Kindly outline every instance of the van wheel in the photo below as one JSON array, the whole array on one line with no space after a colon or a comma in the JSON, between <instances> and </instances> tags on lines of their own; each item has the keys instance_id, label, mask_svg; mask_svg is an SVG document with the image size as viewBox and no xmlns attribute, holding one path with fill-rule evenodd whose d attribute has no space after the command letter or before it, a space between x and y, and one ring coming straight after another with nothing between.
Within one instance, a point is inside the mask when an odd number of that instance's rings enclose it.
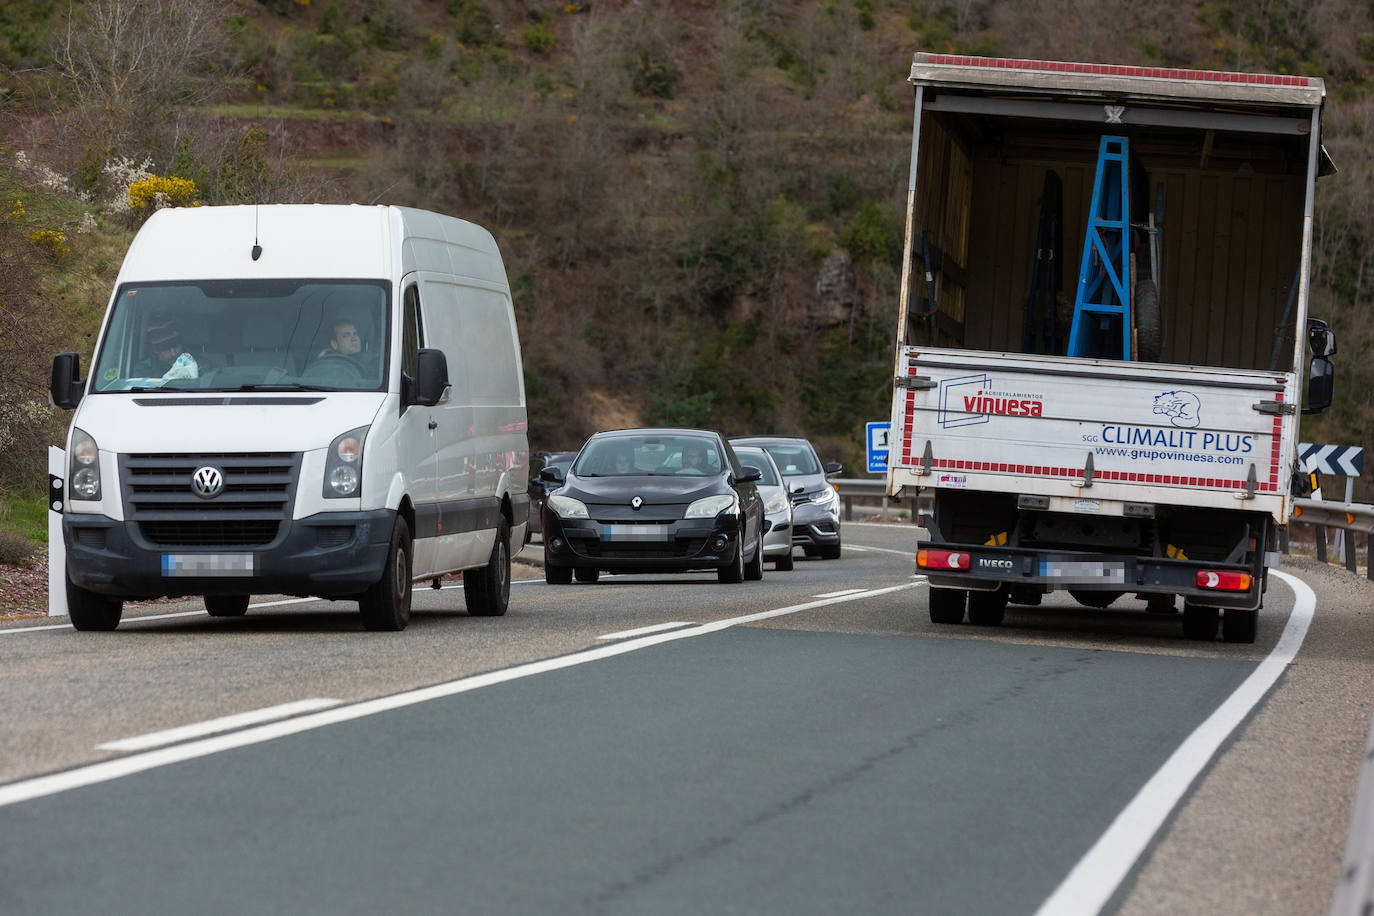
<instances>
[{"instance_id":1,"label":"van wheel","mask_svg":"<svg viewBox=\"0 0 1374 916\"><path fill-rule=\"evenodd\" d=\"M235 617L244 615L247 611L250 598L250 595L208 595L204 597L204 606L210 616L219 617Z\"/></svg>"},{"instance_id":2,"label":"van wheel","mask_svg":"<svg viewBox=\"0 0 1374 916\"><path fill-rule=\"evenodd\" d=\"M1258 615L1258 611L1233 608L1229 608L1224 611L1221 626L1223 640L1228 643L1252 643L1256 642Z\"/></svg>"},{"instance_id":3,"label":"van wheel","mask_svg":"<svg viewBox=\"0 0 1374 916\"><path fill-rule=\"evenodd\" d=\"M465 600L469 614L473 616L502 616L507 612L510 587L510 575L509 526L503 515L497 530L488 565L480 569L466 571L463 576Z\"/></svg>"},{"instance_id":4,"label":"van wheel","mask_svg":"<svg viewBox=\"0 0 1374 916\"><path fill-rule=\"evenodd\" d=\"M66 579L66 593L69 618L74 628L79 631L112 631L117 627L122 615L123 600L108 597L88 590L74 584L68 575Z\"/></svg>"},{"instance_id":5,"label":"van wheel","mask_svg":"<svg viewBox=\"0 0 1374 916\"><path fill-rule=\"evenodd\" d=\"M780 556L776 559L775 569L779 571L790 571L794 569L794 558L790 549L786 555Z\"/></svg>"},{"instance_id":6,"label":"van wheel","mask_svg":"<svg viewBox=\"0 0 1374 916\"><path fill-rule=\"evenodd\" d=\"M412 541L408 526L404 518L398 515L393 532L383 573L379 581L366 590L359 599L359 607L364 628L371 631L399 631L405 629L409 621L411 606Z\"/></svg>"},{"instance_id":7,"label":"van wheel","mask_svg":"<svg viewBox=\"0 0 1374 916\"><path fill-rule=\"evenodd\" d=\"M571 583L573 578L573 569L570 567L561 567L545 564L545 580L547 584L556 585L566 585Z\"/></svg>"},{"instance_id":8,"label":"van wheel","mask_svg":"<svg viewBox=\"0 0 1374 916\"><path fill-rule=\"evenodd\" d=\"M965 589L952 589L931 587L928 592L930 621L939 624L958 624L963 622L968 595Z\"/></svg>"},{"instance_id":9,"label":"van wheel","mask_svg":"<svg viewBox=\"0 0 1374 916\"><path fill-rule=\"evenodd\" d=\"M762 535L758 534L756 538L754 558L746 564L744 571L744 579L751 581L759 581L763 579L764 565Z\"/></svg>"},{"instance_id":10,"label":"van wheel","mask_svg":"<svg viewBox=\"0 0 1374 916\"><path fill-rule=\"evenodd\" d=\"M600 572L597 568L578 567L575 571L576 580L581 583L595 584L599 579Z\"/></svg>"},{"instance_id":11,"label":"van wheel","mask_svg":"<svg viewBox=\"0 0 1374 916\"><path fill-rule=\"evenodd\" d=\"M1183 615L1183 629L1185 638L1204 641L1212 641L1216 639L1220 614L1219 609L1212 607L1206 607L1194 604L1185 600Z\"/></svg>"},{"instance_id":12,"label":"van wheel","mask_svg":"<svg viewBox=\"0 0 1374 916\"><path fill-rule=\"evenodd\" d=\"M1003 584L994 591L969 591L968 600L968 617L971 624L978 626L1000 626L1003 622L1009 595L1007 587Z\"/></svg>"}]
</instances>

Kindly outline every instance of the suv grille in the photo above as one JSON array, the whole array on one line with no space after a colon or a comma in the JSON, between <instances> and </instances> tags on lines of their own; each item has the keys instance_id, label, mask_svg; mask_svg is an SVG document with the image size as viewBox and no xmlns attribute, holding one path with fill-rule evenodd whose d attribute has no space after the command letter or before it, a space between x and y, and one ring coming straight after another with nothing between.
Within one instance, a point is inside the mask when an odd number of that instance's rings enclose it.
<instances>
[{"instance_id":1,"label":"suv grille","mask_svg":"<svg viewBox=\"0 0 1374 916\"><path fill-rule=\"evenodd\" d=\"M136 523L144 539L158 546L245 547L269 545L278 535L282 521L290 518L300 463L300 453L242 453L234 454L121 454L119 464L126 518ZM208 466L218 469L223 474L224 488L216 497L202 498L191 489L191 477L197 469Z\"/></svg>"}]
</instances>

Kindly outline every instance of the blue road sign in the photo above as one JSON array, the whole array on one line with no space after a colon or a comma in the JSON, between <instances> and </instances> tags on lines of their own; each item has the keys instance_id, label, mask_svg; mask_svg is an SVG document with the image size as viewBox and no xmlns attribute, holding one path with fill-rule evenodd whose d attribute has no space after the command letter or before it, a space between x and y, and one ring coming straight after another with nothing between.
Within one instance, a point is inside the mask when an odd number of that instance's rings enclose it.
<instances>
[{"instance_id":1,"label":"blue road sign","mask_svg":"<svg viewBox=\"0 0 1374 916\"><path fill-rule=\"evenodd\" d=\"M866 424L867 454L867 469L869 473L885 473L887 468L889 449L889 442L890 422L871 422Z\"/></svg>"}]
</instances>

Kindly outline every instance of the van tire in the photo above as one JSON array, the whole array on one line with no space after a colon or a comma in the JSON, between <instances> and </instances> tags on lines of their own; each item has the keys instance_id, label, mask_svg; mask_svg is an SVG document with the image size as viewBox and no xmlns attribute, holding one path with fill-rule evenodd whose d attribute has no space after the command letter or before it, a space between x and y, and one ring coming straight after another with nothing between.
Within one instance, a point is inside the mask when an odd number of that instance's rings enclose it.
<instances>
[{"instance_id":1,"label":"van tire","mask_svg":"<svg viewBox=\"0 0 1374 916\"><path fill-rule=\"evenodd\" d=\"M545 568L545 580L547 584L556 585L566 585L571 583L573 579L573 569L570 567L553 566L546 563Z\"/></svg>"},{"instance_id":2,"label":"van tire","mask_svg":"<svg viewBox=\"0 0 1374 916\"><path fill-rule=\"evenodd\" d=\"M575 577L577 581L581 583L594 584L599 580L600 571L596 568L584 567L577 567L575 570Z\"/></svg>"},{"instance_id":3,"label":"van tire","mask_svg":"<svg viewBox=\"0 0 1374 916\"><path fill-rule=\"evenodd\" d=\"M378 582L367 589L359 598L359 608L364 628L371 631L401 631L408 625L411 607L411 581L413 550L410 532L405 518L397 515L383 573Z\"/></svg>"},{"instance_id":4,"label":"van tire","mask_svg":"<svg viewBox=\"0 0 1374 916\"><path fill-rule=\"evenodd\" d=\"M204 605L208 615L216 617L233 617L242 616L247 612L250 595L204 595Z\"/></svg>"},{"instance_id":5,"label":"van tire","mask_svg":"<svg viewBox=\"0 0 1374 916\"><path fill-rule=\"evenodd\" d=\"M764 562L762 536L760 533L756 538L754 558L746 564L744 571L744 578L749 581L762 581L764 573Z\"/></svg>"},{"instance_id":6,"label":"van tire","mask_svg":"<svg viewBox=\"0 0 1374 916\"><path fill-rule=\"evenodd\" d=\"M509 524L502 515L496 534L488 564L479 569L465 571L463 577L465 599L470 616L501 616L506 613L509 601L511 563L510 558L510 535Z\"/></svg>"},{"instance_id":7,"label":"van tire","mask_svg":"<svg viewBox=\"0 0 1374 916\"><path fill-rule=\"evenodd\" d=\"M74 584L68 575L66 579L66 593L69 618L74 629L81 631L112 631L117 627L122 615L122 600L95 593Z\"/></svg>"}]
</instances>

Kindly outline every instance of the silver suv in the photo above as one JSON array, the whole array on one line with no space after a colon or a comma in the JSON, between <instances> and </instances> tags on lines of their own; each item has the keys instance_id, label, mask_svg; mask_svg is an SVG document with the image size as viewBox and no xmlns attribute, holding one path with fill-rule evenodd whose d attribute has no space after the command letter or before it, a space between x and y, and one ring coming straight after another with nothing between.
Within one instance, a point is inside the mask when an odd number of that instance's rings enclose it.
<instances>
[{"instance_id":1,"label":"silver suv","mask_svg":"<svg viewBox=\"0 0 1374 916\"><path fill-rule=\"evenodd\" d=\"M782 475L793 506L792 545L801 547L806 556L827 559L839 559L841 552L840 504L836 490L826 479L841 472L842 466L837 462L822 463L810 442L804 438L764 436L730 439L731 445L762 447L770 454Z\"/></svg>"}]
</instances>

